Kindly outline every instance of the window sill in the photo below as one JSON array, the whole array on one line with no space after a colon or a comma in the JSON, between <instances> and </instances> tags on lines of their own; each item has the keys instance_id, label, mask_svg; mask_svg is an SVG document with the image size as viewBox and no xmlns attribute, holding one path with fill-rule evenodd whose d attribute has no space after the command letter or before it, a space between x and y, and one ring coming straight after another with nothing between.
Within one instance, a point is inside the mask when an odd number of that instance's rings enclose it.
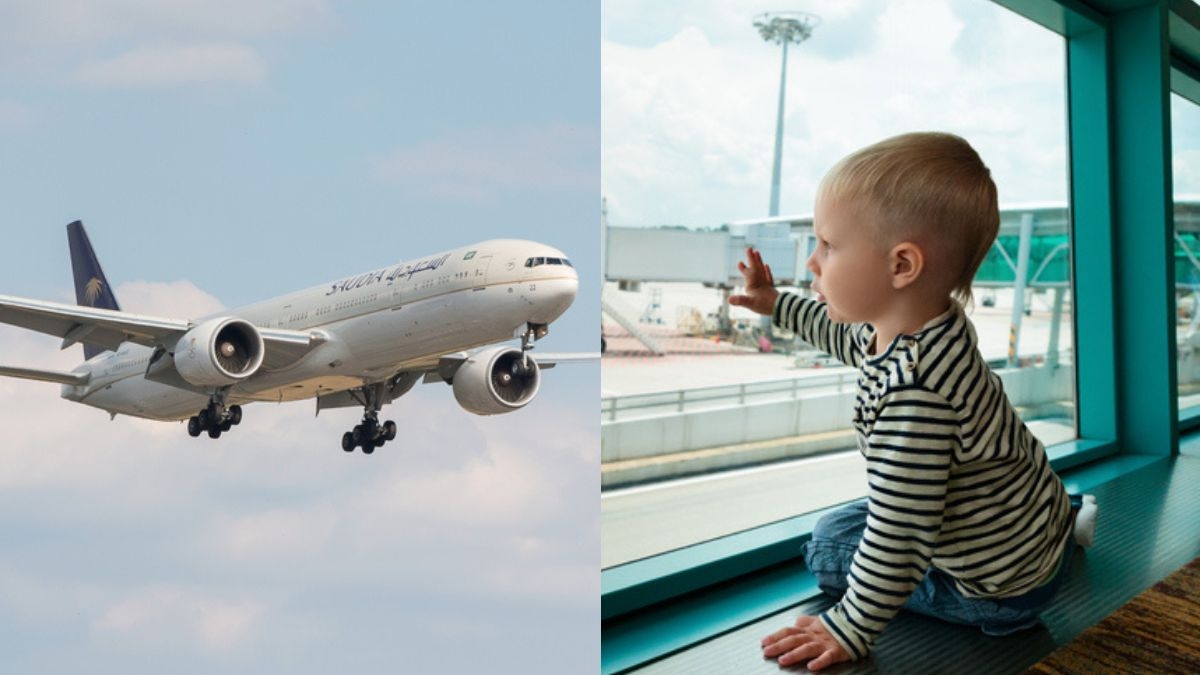
<instances>
[{"instance_id":1,"label":"window sill","mask_svg":"<svg viewBox=\"0 0 1200 675\"><path fill-rule=\"evenodd\" d=\"M1179 410L1179 430L1181 434L1185 432L1200 429L1200 405Z\"/></svg>"},{"instance_id":2,"label":"window sill","mask_svg":"<svg viewBox=\"0 0 1200 675\"><path fill-rule=\"evenodd\" d=\"M817 520L834 506L602 571L602 673L616 673L675 652L770 613L777 612L817 595L818 589L800 559L800 544L807 541ZM1159 458L1126 454L1108 462L1096 462L1117 452L1113 441L1076 440L1047 448L1052 465L1059 474L1071 470L1064 478L1069 491L1080 492L1119 473L1131 471Z\"/></svg>"}]
</instances>

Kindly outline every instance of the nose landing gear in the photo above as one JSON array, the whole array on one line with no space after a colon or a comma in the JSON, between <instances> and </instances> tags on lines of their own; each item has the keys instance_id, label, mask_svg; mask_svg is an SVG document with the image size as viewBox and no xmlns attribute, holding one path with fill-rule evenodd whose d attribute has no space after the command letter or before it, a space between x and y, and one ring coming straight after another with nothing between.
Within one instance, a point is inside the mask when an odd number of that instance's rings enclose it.
<instances>
[{"instance_id":1,"label":"nose landing gear","mask_svg":"<svg viewBox=\"0 0 1200 675\"><path fill-rule=\"evenodd\" d=\"M549 326L545 324L526 323L526 329L520 334L522 357L522 365L528 368L529 362L529 351L535 348L532 342L539 340L547 335Z\"/></svg>"}]
</instances>

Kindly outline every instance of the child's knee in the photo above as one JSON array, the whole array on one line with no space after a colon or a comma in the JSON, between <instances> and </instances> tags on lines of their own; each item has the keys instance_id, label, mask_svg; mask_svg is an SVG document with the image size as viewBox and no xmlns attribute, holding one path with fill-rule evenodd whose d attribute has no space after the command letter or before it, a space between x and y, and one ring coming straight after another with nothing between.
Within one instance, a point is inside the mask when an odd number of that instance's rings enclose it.
<instances>
[{"instance_id":1,"label":"child's knee","mask_svg":"<svg viewBox=\"0 0 1200 675\"><path fill-rule=\"evenodd\" d=\"M820 518L814 527L811 539L803 545L803 555L807 568L817 581L820 589L827 594L836 597L843 595L848 587L847 577L855 553L862 538L866 523L866 503L860 502L840 508Z\"/></svg>"},{"instance_id":2,"label":"child's knee","mask_svg":"<svg viewBox=\"0 0 1200 675\"><path fill-rule=\"evenodd\" d=\"M821 591L836 598L841 597L848 588L848 575L855 549L834 541L815 539L805 543L802 550L806 566L815 579Z\"/></svg>"},{"instance_id":3,"label":"child's knee","mask_svg":"<svg viewBox=\"0 0 1200 675\"><path fill-rule=\"evenodd\" d=\"M816 524L812 533L812 540L817 541L830 541L845 545L851 545L856 548L863 535L866 524L867 508L865 502L858 502L838 509L821 517Z\"/></svg>"}]
</instances>

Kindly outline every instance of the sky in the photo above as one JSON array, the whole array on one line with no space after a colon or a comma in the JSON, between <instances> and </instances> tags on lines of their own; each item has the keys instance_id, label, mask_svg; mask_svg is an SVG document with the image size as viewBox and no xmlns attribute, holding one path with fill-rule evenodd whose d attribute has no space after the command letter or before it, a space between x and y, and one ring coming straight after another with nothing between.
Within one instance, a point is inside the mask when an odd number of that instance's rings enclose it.
<instances>
[{"instance_id":1,"label":"sky","mask_svg":"<svg viewBox=\"0 0 1200 675\"><path fill-rule=\"evenodd\" d=\"M538 347L545 352L595 351L598 320L597 243L599 164L599 8L596 3L398 3L321 0L98 0L9 0L0 10L0 294L72 302L65 224L82 218L123 309L186 319L496 236L535 239L565 250L585 280L573 306ZM56 385L0 378L0 649L7 672L72 672L477 672L482 658L491 672L560 673L564 663L599 663L598 367L563 365L545 374L539 398L517 413L484 418L461 411L447 386L423 384L383 411L400 426L399 438L370 456L342 453L339 439L362 415L350 408L315 416L312 402L247 406L243 424L217 441L189 438L183 426L118 417L60 400ZM57 339L0 327L0 363L67 370L83 359L79 346L59 352Z\"/></svg>"},{"instance_id":2,"label":"sky","mask_svg":"<svg viewBox=\"0 0 1200 675\"><path fill-rule=\"evenodd\" d=\"M780 214L810 214L817 183L837 160L856 149L895 134L919 130L946 130L968 138L994 173L1002 202L1065 201L1067 187L1064 85L1065 51L1061 37L985 0L849 0L837 2L797 1L785 7L765 0L710 0L649 4L631 0L605 0L602 17L602 187L611 226L710 226L768 215L781 56L780 46L763 42L752 22L767 11L805 11L820 17L809 41L789 47L780 204Z\"/></svg>"},{"instance_id":3,"label":"sky","mask_svg":"<svg viewBox=\"0 0 1200 675\"><path fill-rule=\"evenodd\" d=\"M1174 187L1174 194L1192 199L1200 199L1200 106L1177 94L1172 94L1171 99L1172 163L1172 176Z\"/></svg>"}]
</instances>

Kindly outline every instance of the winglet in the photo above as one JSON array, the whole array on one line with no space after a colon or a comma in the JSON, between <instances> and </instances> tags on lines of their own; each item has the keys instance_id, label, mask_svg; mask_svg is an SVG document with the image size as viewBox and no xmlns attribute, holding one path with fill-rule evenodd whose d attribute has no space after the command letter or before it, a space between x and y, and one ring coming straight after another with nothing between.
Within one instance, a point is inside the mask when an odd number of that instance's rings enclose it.
<instances>
[{"instance_id":1,"label":"winglet","mask_svg":"<svg viewBox=\"0 0 1200 675\"><path fill-rule=\"evenodd\" d=\"M81 221L76 220L67 226L68 236L77 302L79 305L119 311L120 307L105 276ZM85 342L84 347L85 358L89 359L107 350Z\"/></svg>"}]
</instances>

